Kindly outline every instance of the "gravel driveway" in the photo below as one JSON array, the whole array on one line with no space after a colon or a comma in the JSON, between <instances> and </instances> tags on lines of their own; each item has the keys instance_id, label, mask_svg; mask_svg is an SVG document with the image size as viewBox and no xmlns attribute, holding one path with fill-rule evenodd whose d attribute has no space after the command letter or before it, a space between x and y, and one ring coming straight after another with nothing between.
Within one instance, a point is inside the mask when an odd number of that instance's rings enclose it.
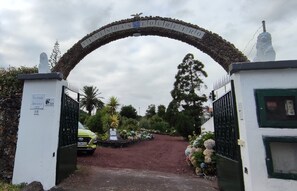
<instances>
[{"instance_id":1,"label":"gravel driveway","mask_svg":"<svg viewBox=\"0 0 297 191\"><path fill-rule=\"evenodd\" d=\"M188 143L180 137L174 137L162 135L155 135L155 139L134 144L124 148L114 148L98 147L93 156L83 155L78 157L78 170L58 186L66 190L77 191L90 190L88 191L103 190L116 191L157 190L165 191L184 190L207 191L212 191L217 190L217 182L213 180L212 181L197 177L193 172L193 169L186 164L184 151Z\"/></svg>"}]
</instances>

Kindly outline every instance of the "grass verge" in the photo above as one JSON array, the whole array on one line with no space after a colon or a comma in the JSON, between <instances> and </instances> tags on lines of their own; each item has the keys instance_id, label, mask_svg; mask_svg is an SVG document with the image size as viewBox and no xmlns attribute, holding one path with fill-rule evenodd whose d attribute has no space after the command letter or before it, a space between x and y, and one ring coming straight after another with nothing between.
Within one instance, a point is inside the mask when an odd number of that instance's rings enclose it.
<instances>
[{"instance_id":1,"label":"grass verge","mask_svg":"<svg viewBox=\"0 0 297 191\"><path fill-rule=\"evenodd\" d=\"M26 186L24 185L26 184L14 185L7 183L0 179L0 191L19 191Z\"/></svg>"}]
</instances>

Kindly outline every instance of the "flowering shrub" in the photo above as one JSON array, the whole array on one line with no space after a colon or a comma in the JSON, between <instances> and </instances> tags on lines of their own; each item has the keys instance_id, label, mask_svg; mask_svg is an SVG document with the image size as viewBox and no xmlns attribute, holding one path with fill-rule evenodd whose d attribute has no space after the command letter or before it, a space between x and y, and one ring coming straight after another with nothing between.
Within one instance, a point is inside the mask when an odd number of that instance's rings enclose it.
<instances>
[{"instance_id":1,"label":"flowering shrub","mask_svg":"<svg viewBox=\"0 0 297 191\"><path fill-rule=\"evenodd\" d=\"M193 136L189 136L189 139L190 143L187 147L185 151L186 159L186 161L189 165L194 167L195 171L196 174L200 176L212 176L216 175L216 157L214 148L215 148L214 134L211 132L204 132L199 136L195 134Z\"/></svg>"},{"instance_id":2,"label":"flowering shrub","mask_svg":"<svg viewBox=\"0 0 297 191\"><path fill-rule=\"evenodd\" d=\"M142 131L141 134L141 139L144 140L150 140L154 138L152 134L148 132L144 131Z\"/></svg>"},{"instance_id":3,"label":"flowering shrub","mask_svg":"<svg viewBox=\"0 0 297 191\"><path fill-rule=\"evenodd\" d=\"M127 140L148 140L153 139L153 135L150 133L146 131L135 131L131 130L133 131L125 130L126 129L122 130L119 133L122 139Z\"/></svg>"}]
</instances>

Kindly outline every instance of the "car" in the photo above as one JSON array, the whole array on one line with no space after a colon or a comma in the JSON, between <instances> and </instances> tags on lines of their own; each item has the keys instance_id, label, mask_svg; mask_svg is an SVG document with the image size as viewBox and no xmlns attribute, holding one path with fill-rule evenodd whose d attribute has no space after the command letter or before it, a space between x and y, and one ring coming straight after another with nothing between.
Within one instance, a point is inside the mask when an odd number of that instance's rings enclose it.
<instances>
[{"instance_id":1,"label":"car","mask_svg":"<svg viewBox=\"0 0 297 191\"><path fill-rule=\"evenodd\" d=\"M98 138L96 134L88 129L82 124L79 121L78 126L78 135L77 146L77 150L80 152L85 152L92 155L95 151L97 147L97 142Z\"/></svg>"}]
</instances>

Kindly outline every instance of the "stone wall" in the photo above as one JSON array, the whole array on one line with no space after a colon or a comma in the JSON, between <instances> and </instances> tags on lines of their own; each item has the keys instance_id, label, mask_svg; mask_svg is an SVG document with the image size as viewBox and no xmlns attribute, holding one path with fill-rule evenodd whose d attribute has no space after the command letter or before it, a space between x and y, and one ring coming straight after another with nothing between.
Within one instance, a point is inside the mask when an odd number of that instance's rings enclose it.
<instances>
[{"instance_id":1,"label":"stone wall","mask_svg":"<svg viewBox=\"0 0 297 191\"><path fill-rule=\"evenodd\" d=\"M15 153L16 150L17 136L19 120L21 104L21 95L17 95L19 96L0 97L0 157L0 178L7 181L11 181L13 172Z\"/></svg>"}]
</instances>

